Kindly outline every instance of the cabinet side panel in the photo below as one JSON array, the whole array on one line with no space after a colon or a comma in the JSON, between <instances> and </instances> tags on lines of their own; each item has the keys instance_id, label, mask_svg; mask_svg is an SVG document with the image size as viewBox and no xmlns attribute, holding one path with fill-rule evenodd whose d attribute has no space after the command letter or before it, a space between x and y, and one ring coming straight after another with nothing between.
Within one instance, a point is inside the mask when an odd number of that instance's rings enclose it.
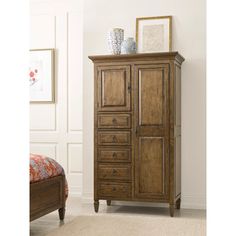
<instances>
[{"instance_id":1,"label":"cabinet side panel","mask_svg":"<svg viewBox=\"0 0 236 236\"><path fill-rule=\"evenodd\" d=\"M175 139L175 152L176 158L175 156L176 162L175 169L176 167L175 175L176 175L175 177L176 181L175 196L178 196L181 192L181 136L177 136Z\"/></svg>"},{"instance_id":2,"label":"cabinet side panel","mask_svg":"<svg viewBox=\"0 0 236 236\"><path fill-rule=\"evenodd\" d=\"M98 88L98 70L96 65L94 65L94 199L95 201L98 200L97 185L97 127L97 112L98 96L98 92L97 94Z\"/></svg>"},{"instance_id":3,"label":"cabinet side panel","mask_svg":"<svg viewBox=\"0 0 236 236\"><path fill-rule=\"evenodd\" d=\"M175 169L175 196L178 196L181 192L181 68L177 65L175 65L175 143Z\"/></svg>"},{"instance_id":4,"label":"cabinet side panel","mask_svg":"<svg viewBox=\"0 0 236 236\"><path fill-rule=\"evenodd\" d=\"M175 125L177 126L181 126L181 68L179 66L175 65L175 96Z\"/></svg>"}]
</instances>

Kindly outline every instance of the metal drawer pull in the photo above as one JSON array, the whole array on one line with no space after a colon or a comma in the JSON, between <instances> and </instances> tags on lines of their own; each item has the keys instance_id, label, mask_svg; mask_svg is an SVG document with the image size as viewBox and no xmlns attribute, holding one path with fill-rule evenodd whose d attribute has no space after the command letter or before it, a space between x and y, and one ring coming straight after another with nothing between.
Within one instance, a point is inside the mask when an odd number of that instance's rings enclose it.
<instances>
[{"instance_id":1,"label":"metal drawer pull","mask_svg":"<svg viewBox=\"0 0 236 236\"><path fill-rule=\"evenodd\" d=\"M112 142L117 142L117 137L114 135L112 139Z\"/></svg>"},{"instance_id":2,"label":"metal drawer pull","mask_svg":"<svg viewBox=\"0 0 236 236\"><path fill-rule=\"evenodd\" d=\"M113 118L112 121L113 124L117 124L117 119L115 118Z\"/></svg>"},{"instance_id":3,"label":"metal drawer pull","mask_svg":"<svg viewBox=\"0 0 236 236\"><path fill-rule=\"evenodd\" d=\"M114 152L112 156L114 157L112 158L116 158L117 156L118 155Z\"/></svg>"}]
</instances>

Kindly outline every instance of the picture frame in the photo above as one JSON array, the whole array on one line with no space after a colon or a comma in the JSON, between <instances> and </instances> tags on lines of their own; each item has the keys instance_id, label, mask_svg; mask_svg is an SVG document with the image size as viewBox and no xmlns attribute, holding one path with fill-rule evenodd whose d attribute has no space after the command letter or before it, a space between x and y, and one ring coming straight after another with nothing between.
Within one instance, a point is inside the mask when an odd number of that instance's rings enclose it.
<instances>
[{"instance_id":1,"label":"picture frame","mask_svg":"<svg viewBox=\"0 0 236 236\"><path fill-rule=\"evenodd\" d=\"M51 48L47 48L49 49L30 49L29 81L30 93L30 103L55 103L55 71L54 73L55 67L55 49Z\"/></svg>"},{"instance_id":2,"label":"picture frame","mask_svg":"<svg viewBox=\"0 0 236 236\"><path fill-rule=\"evenodd\" d=\"M140 53L164 52L168 52L172 50L172 16L159 16L155 17L146 17L136 18L136 35L137 51Z\"/></svg>"}]
</instances>

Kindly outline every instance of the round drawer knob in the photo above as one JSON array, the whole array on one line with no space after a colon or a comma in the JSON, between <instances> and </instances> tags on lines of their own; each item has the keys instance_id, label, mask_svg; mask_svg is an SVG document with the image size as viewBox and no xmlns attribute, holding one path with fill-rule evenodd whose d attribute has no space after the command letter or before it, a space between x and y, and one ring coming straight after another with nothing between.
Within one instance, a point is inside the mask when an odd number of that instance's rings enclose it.
<instances>
[{"instance_id":1,"label":"round drawer knob","mask_svg":"<svg viewBox=\"0 0 236 236\"><path fill-rule=\"evenodd\" d=\"M112 121L113 124L117 124L117 119L115 118L113 118Z\"/></svg>"}]
</instances>

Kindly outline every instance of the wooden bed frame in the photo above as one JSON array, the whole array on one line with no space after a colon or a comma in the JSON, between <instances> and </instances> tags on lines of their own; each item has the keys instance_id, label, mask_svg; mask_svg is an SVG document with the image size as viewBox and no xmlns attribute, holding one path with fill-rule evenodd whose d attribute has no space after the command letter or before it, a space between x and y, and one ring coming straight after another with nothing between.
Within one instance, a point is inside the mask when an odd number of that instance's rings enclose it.
<instances>
[{"instance_id":1,"label":"wooden bed frame","mask_svg":"<svg viewBox=\"0 0 236 236\"><path fill-rule=\"evenodd\" d=\"M32 221L38 218L58 209L59 213L59 216L60 220L64 220L65 210L65 178L64 174L59 176L53 177L45 180L33 183L30 183L30 221Z\"/></svg>"}]
</instances>

